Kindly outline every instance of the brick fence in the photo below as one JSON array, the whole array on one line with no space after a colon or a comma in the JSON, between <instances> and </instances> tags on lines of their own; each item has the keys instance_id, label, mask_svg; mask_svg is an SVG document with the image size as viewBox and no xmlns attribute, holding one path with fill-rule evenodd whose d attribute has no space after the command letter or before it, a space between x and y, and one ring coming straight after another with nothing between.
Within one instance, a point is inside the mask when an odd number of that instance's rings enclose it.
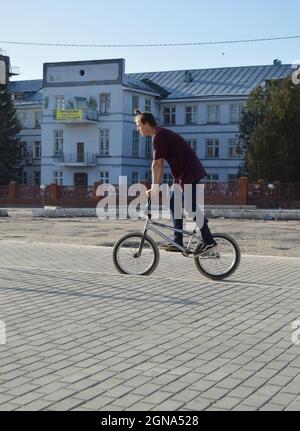
<instances>
[{"instance_id":1,"label":"brick fence","mask_svg":"<svg viewBox=\"0 0 300 431\"><path fill-rule=\"evenodd\" d=\"M241 177L238 181L234 181L225 183L219 182L210 182L205 184L205 205L255 205L259 208L290 208L296 209L300 208L300 184L285 184L277 182L269 184L262 180L254 183L248 181L247 177ZM102 197L97 196L96 190L101 183L95 183L94 186L61 186L54 184L42 187L31 185L22 185L12 182L5 186L0 186L0 206L17 206L40 207L49 206L72 207L95 207ZM128 203L135 197L128 197ZM117 202L118 200L118 186L116 186L117 194ZM142 182L143 183L149 187L149 184Z\"/></svg>"}]
</instances>

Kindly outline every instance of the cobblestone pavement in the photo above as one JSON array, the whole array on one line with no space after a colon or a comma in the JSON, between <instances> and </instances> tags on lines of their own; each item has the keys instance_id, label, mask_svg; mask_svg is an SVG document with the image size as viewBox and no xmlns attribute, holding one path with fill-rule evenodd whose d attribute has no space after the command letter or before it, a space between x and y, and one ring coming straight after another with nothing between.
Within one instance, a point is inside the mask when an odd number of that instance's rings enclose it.
<instances>
[{"instance_id":1,"label":"cobblestone pavement","mask_svg":"<svg viewBox=\"0 0 300 431\"><path fill-rule=\"evenodd\" d=\"M121 276L113 269L111 254L112 249L103 247L48 244L1 241L0 264L0 319L6 324L6 344L0 345L0 410L172 410L300 410L300 347L292 342L292 323L300 318L300 258L243 256L240 268L229 280L221 282L213 282L203 277L195 268L193 261L176 254L161 253L161 261L155 273L149 277Z\"/></svg>"}]
</instances>

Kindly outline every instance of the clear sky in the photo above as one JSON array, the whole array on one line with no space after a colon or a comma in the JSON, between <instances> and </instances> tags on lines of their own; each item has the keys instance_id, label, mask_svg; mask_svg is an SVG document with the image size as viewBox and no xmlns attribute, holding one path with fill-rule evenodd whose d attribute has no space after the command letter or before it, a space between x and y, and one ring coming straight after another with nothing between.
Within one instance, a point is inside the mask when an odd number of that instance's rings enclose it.
<instances>
[{"instance_id":1,"label":"clear sky","mask_svg":"<svg viewBox=\"0 0 300 431\"><path fill-rule=\"evenodd\" d=\"M253 0L249 1L237 0L119 0L54 0L43 2L36 0L15 0L2 2L0 12L0 41L11 41L86 44L109 44L202 42L288 36L300 35L300 4L298 0ZM11 58L11 64L20 67L21 75L15 79L21 80L42 78L43 62L70 61L115 58L126 58L126 73L137 72L270 64L277 58L286 64L300 58L300 39L293 40L231 45L180 47L134 48L92 48L17 46L0 42L0 46Z\"/></svg>"}]
</instances>

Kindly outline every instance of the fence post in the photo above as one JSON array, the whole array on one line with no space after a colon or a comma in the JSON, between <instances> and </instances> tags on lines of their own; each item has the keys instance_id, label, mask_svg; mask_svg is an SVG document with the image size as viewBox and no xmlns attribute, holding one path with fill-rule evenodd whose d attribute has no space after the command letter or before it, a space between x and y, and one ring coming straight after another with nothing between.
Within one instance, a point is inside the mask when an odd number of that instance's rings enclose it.
<instances>
[{"instance_id":1,"label":"fence post","mask_svg":"<svg viewBox=\"0 0 300 431\"><path fill-rule=\"evenodd\" d=\"M50 199L49 197L50 203L50 205L54 205L53 206L57 205L58 202L60 197L60 186L57 184L50 184L49 187L49 193Z\"/></svg>"},{"instance_id":2,"label":"fence post","mask_svg":"<svg viewBox=\"0 0 300 431\"><path fill-rule=\"evenodd\" d=\"M247 205L248 203L248 177L240 177L239 180L239 196L238 194L239 200L239 205Z\"/></svg>"},{"instance_id":3,"label":"fence post","mask_svg":"<svg viewBox=\"0 0 300 431\"><path fill-rule=\"evenodd\" d=\"M101 182L96 182L94 183L93 196L93 200L95 204L95 208L96 207L98 203L101 199L101 197L96 195L96 194L98 187L103 183Z\"/></svg>"},{"instance_id":4,"label":"fence post","mask_svg":"<svg viewBox=\"0 0 300 431\"><path fill-rule=\"evenodd\" d=\"M16 200L17 196L17 183L13 181L11 181L8 185L8 203L10 204L14 204Z\"/></svg>"}]
</instances>

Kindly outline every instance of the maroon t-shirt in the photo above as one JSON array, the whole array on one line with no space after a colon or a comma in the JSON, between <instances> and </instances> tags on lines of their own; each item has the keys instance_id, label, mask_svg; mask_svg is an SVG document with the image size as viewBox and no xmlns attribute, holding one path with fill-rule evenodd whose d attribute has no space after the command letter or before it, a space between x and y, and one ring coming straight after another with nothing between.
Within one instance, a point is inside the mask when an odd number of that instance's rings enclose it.
<instances>
[{"instance_id":1,"label":"maroon t-shirt","mask_svg":"<svg viewBox=\"0 0 300 431\"><path fill-rule=\"evenodd\" d=\"M153 146L153 160L164 159L168 162L174 179L179 181L181 185L190 184L195 180L202 179L207 176L207 174L202 164L193 150L190 146L181 136L174 132L164 128L157 128L157 131L152 140Z\"/></svg>"}]
</instances>

